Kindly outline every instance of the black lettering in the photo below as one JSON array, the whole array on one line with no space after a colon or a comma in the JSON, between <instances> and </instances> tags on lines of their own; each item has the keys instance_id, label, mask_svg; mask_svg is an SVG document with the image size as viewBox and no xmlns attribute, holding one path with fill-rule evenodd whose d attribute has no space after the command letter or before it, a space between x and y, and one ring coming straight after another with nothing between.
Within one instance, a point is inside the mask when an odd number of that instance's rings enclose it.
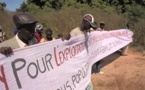
<instances>
[{"instance_id":1,"label":"black lettering","mask_svg":"<svg viewBox=\"0 0 145 90\"><path fill-rule=\"evenodd\" d=\"M41 73L44 73L46 71L46 67L44 63L43 57L42 56L43 67L44 65L44 69L43 72L40 68L38 60L37 61L38 68ZM39 61L40 61L40 60L39 59ZM41 67L42 67L42 66L41 65Z\"/></svg>"},{"instance_id":2,"label":"black lettering","mask_svg":"<svg viewBox=\"0 0 145 90\"><path fill-rule=\"evenodd\" d=\"M78 70L78 76L79 80L81 80L81 76L80 78L81 74L81 70Z\"/></svg>"},{"instance_id":3,"label":"black lettering","mask_svg":"<svg viewBox=\"0 0 145 90\"><path fill-rule=\"evenodd\" d=\"M82 68L83 73L82 71L82 76L84 79L86 75L85 72L84 68Z\"/></svg>"},{"instance_id":4,"label":"black lettering","mask_svg":"<svg viewBox=\"0 0 145 90\"><path fill-rule=\"evenodd\" d=\"M73 84L76 89L75 83L76 79L76 76L74 74L72 77Z\"/></svg>"},{"instance_id":5,"label":"black lettering","mask_svg":"<svg viewBox=\"0 0 145 90\"><path fill-rule=\"evenodd\" d=\"M77 73L76 76L76 82L79 83L79 78Z\"/></svg>"},{"instance_id":6,"label":"black lettering","mask_svg":"<svg viewBox=\"0 0 145 90\"><path fill-rule=\"evenodd\" d=\"M26 61L24 59L20 58L15 60L11 63L13 70L13 71L17 84L20 90L21 87L22 89L22 86L19 79L17 72L17 71L21 70L26 64ZM22 62L23 63L22 66L16 68L16 63L20 62L18 63Z\"/></svg>"},{"instance_id":7,"label":"black lettering","mask_svg":"<svg viewBox=\"0 0 145 90\"><path fill-rule=\"evenodd\" d=\"M70 82L68 80L66 83L66 87L69 88L71 89L69 90L73 90L71 86L67 84Z\"/></svg>"},{"instance_id":8,"label":"black lettering","mask_svg":"<svg viewBox=\"0 0 145 90\"><path fill-rule=\"evenodd\" d=\"M38 73L37 65L35 63L31 62L28 66L27 71L28 75L33 79L37 77ZM36 69L36 74L33 76L31 75L29 70L30 66L32 66L33 65Z\"/></svg>"},{"instance_id":9,"label":"black lettering","mask_svg":"<svg viewBox=\"0 0 145 90\"><path fill-rule=\"evenodd\" d=\"M51 54L47 54L45 57L47 69L49 70L49 68L47 62L49 63L52 69L53 69L53 66L51 62L52 56Z\"/></svg>"}]
</instances>

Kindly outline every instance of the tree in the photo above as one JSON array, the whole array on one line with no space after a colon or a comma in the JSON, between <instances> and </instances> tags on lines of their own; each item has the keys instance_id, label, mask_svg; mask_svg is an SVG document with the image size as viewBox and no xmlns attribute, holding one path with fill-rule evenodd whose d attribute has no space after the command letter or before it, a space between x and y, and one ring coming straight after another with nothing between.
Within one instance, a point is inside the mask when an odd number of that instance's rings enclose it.
<instances>
[{"instance_id":1,"label":"tree","mask_svg":"<svg viewBox=\"0 0 145 90\"><path fill-rule=\"evenodd\" d=\"M28 8L26 3L24 1L20 6L20 8L15 11L21 11L25 12L28 11Z\"/></svg>"},{"instance_id":2,"label":"tree","mask_svg":"<svg viewBox=\"0 0 145 90\"><path fill-rule=\"evenodd\" d=\"M42 8L45 4L47 1L52 1L50 0L27 0L28 5L32 3L32 4L36 4L35 5L40 7L42 10Z\"/></svg>"},{"instance_id":3,"label":"tree","mask_svg":"<svg viewBox=\"0 0 145 90\"><path fill-rule=\"evenodd\" d=\"M2 2L0 2L0 10L3 11L4 11L5 7L6 7L6 3Z\"/></svg>"}]
</instances>

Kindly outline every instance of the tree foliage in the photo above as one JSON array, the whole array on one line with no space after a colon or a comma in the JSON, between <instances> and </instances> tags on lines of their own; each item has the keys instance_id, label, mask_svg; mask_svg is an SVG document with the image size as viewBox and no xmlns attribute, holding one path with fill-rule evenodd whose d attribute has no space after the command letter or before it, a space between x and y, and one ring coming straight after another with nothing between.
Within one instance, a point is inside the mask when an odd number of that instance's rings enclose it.
<instances>
[{"instance_id":1,"label":"tree foliage","mask_svg":"<svg viewBox=\"0 0 145 90\"><path fill-rule=\"evenodd\" d=\"M126 14L131 17L127 17L130 18L132 20L138 21L139 18L144 18L144 16L145 16L143 12L145 11L141 8L145 8L145 0L27 0L26 4L25 2L22 3L20 8L17 10L24 11L30 11L38 9L39 6L39 9L44 10L49 10L53 9L55 10L59 10L64 6L70 7L69 6L77 8L82 10L82 9L87 7L96 8L101 8L101 9L109 12L114 10L117 10L115 11L119 13L117 14ZM34 7L35 9L32 8Z\"/></svg>"},{"instance_id":2,"label":"tree foliage","mask_svg":"<svg viewBox=\"0 0 145 90\"><path fill-rule=\"evenodd\" d=\"M4 11L5 7L6 7L6 3L2 2L0 2L0 11Z\"/></svg>"},{"instance_id":3,"label":"tree foliage","mask_svg":"<svg viewBox=\"0 0 145 90\"><path fill-rule=\"evenodd\" d=\"M24 1L20 6L19 10L18 8L17 11L21 11L25 12L28 11L28 7L26 3Z\"/></svg>"},{"instance_id":4,"label":"tree foliage","mask_svg":"<svg viewBox=\"0 0 145 90\"><path fill-rule=\"evenodd\" d=\"M109 13L116 12L120 15L124 15L127 19L127 20L132 22L132 26L136 23L145 19L145 11L144 13L145 5L145 0L27 0L27 2L23 2L18 10L19 11L25 11L33 13L42 12L40 11L53 12L55 10L59 11L60 10L64 7L66 8L69 7L74 8L81 11L81 12L85 12L89 9L87 8L99 8L103 11ZM133 31L136 32L134 42L135 43L138 45L138 43L142 43L142 45L145 45L145 42L139 41L140 40L140 36L143 36L143 37L145 41L145 36L143 34L143 33L136 29ZM139 29L143 31L145 27L141 28Z\"/></svg>"},{"instance_id":5,"label":"tree foliage","mask_svg":"<svg viewBox=\"0 0 145 90\"><path fill-rule=\"evenodd\" d=\"M145 19L145 15L144 11L145 5L145 0L27 0L27 2L23 2L20 7L21 8L17 9L17 11L21 11L28 12L37 13L39 11L47 11L49 12L53 10L57 10L57 11L61 9L63 7L73 7L79 9L80 11L84 11L88 9L86 8L100 8L100 9L105 11L106 12L110 13L115 11L116 12L119 14L121 14L127 16L128 19L133 21L136 22L143 18L144 19Z\"/></svg>"}]
</instances>

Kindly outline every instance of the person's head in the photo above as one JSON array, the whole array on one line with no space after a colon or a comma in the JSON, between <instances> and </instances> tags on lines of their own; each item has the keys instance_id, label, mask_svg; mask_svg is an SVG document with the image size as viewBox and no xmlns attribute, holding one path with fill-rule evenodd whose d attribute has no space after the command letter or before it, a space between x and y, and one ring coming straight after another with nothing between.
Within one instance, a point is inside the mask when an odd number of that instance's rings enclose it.
<instances>
[{"instance_id":1,"label":"person's head","mask_svg":"<svg viewBox=\"0 0 145 90\"><path fill-rule=\"evenodd\" d=\"M43 25L39 24L38 24L35 29L35 33L36 32L42 33L43 29Z\"/></svg>"},{"instance_id":2,"label":"person's head","mask_svg":"<svg viewBox=\"0 0 145 90\"><path fill-rule=\"evenodd\" d=\"M61 32L59 35L58 33L58 38L63 38L63 34Z\"/></svg>"},{"instance_id":3,"label":"person's head","mask_svg":"<svg viewBox=\"0 0 145 90\"><path fill-rule=\"evenodd\" d=\"M33 38L34 36L35 29L37 21L36 21L34 17L26 13L18 13L20 14L15 14L13 17L13 21L16 26L18 30L18 36L22 41L26 43L27 42Z\"/></svg>"},{"instance_id":4,"label":"person's head","mask_svg":"<svg viewBox=\"0 0 145 90\"><path fill-rule=\"evenodd\" d=\"M46 37L48 41L51 41L53 39L52 36L53 33L51 29L49 28L47 28L46 31Z\"/></svg>"},{"instance_id":5,"label":"person's head","mask_svg":"<svg viewBox=\"0 0 145 90\"><path fill-rule=\"evenodd\" d=\"M87 14L85 15L84 15L81 28L82 31L87 30L91 28L93 28L97 27L94 23L94 18L91 14Z\"/></svg>"},{"instance_id":6,"label":"person's head","mask_svg":"<svg viewBox=\"0 0 145 90\"><path fill-rule=\"evenodd\" d=\"M101 21L100 24L100 28L103 29L104 29L105 25L104 21Z\"/></svg>"}]
</instances>

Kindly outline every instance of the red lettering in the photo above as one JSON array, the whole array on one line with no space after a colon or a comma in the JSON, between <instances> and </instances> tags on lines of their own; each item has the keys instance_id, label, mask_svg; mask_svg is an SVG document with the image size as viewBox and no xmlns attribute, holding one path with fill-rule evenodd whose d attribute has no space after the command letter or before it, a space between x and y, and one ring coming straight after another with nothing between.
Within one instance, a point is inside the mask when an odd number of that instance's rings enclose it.
<instances>
[{"instance_id":1,"label":"red lettering","mask_svg":"<svg viewBox=\"0 0 145 90\"><path fill-rule=\"evenodd\" d=\"M66 48L64 52L65 52L66 58L67 61L68 59L68 55L70 55L70 50L69 48ZM70 56L70 57L71 57L72 56Z\"/></svg>"},{"instance_id":2,"label":"red lettering","mask_svg":"<svg viewBox=\"0 0 145 90\"><path fill-rule=\"evenodd\" d=\"M4 71L4 67L2 66L1 65L1 70L2 76L0 76L0 81L2 81L3 82L5 86L5 90L9 90L8 86L5 75Z\"/></svg>"},{"instance_id":3,"label":"red lettering","mask_svg":"<svg viewBox=\"0 0 145 90\"><path fill-rule=\"evenodd\" d=\"M61 50L59 53L59 57L61 64L63 64L65 60L65 57L63 52Z\"/></svg>"},{"instance_id":4,"label":"red lettering","mask_svg":"<svg viewBox=\"0 0 145 90\"><path fill-rule=\"evenodd\" d=\"M57 67L58 66L60 66L60 62L59 64L58 61L56 53L56 48L54 46L54 55Z\"/></svg>"},{"instance_id":5,"label":"red lettering","mask_svg":"<svg viewBox=\"0 0 145 90\"><path fill-rule=\"evenodd\" d=\"M71 54L73 58L76 54L75 46L73 46L71 50Z\"/></svg>"}]
</instances>

